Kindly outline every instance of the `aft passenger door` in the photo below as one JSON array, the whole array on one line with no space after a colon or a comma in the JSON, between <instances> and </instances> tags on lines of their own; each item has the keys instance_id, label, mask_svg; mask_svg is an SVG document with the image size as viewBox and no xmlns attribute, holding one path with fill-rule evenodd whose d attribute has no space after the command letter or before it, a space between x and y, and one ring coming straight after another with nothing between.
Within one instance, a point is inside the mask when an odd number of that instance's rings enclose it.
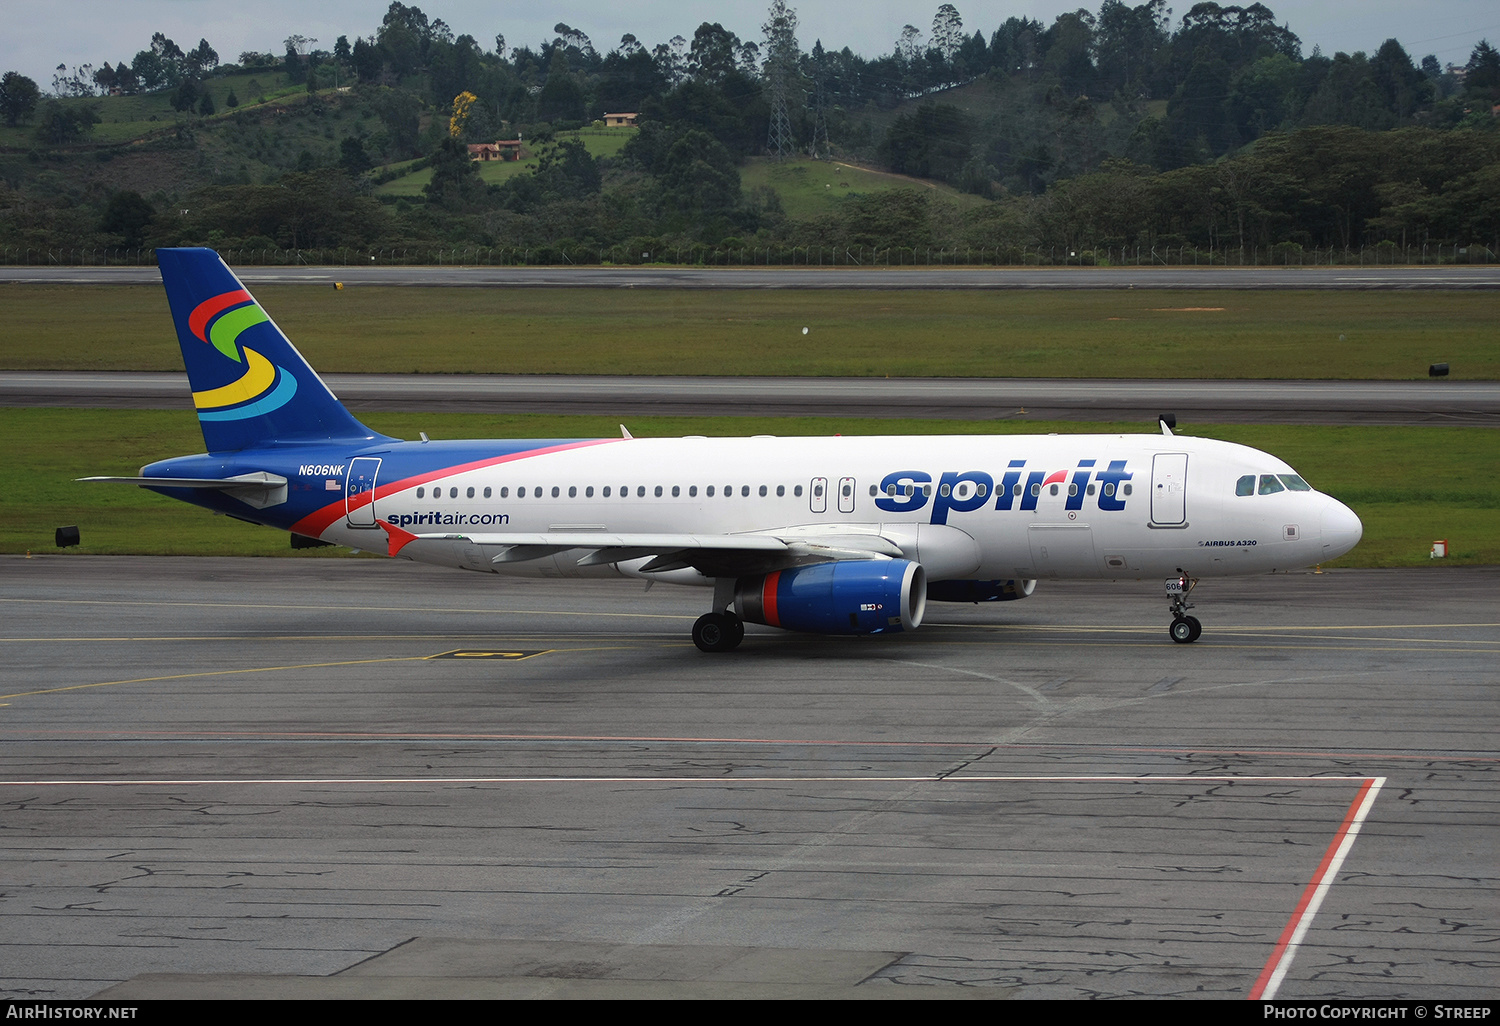
<instances>
[{"instance_id":1,"label":"aft passenger door","mask_svg":"<svg viewBox=\"0 0 1500 1026\"><path fill-rule=\"evenodd\" d=\"M346 520L347 526L359 528L376 528L375 492L376 482L381 458L361 457L352 460L347 474L345 492Z\"/></svg>"}]
</instances>

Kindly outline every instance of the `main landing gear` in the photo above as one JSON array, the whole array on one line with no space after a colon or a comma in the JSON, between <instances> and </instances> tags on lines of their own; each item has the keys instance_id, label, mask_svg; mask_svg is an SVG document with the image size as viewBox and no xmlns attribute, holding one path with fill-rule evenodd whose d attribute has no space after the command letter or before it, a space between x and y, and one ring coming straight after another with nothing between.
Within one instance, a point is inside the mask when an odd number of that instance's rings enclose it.
<instances>
[{"instance_id":1,"label":"main landing gear","mask_svg":"<svg viewBox=\"0 0 1500 1026\"><path fill-rule=\"evenodd\" d=\"M737 648L745 636L744 621L730 609L734 596L735 578L715 578L713 610L698 618L693 627L692 634L694 643L702 652L727 652Z\"/></svg>"},{"instance_id":2,"label":"main landing gear","mask_svg":"<svg viewBox=\"0 0 1500 1026\"><path fill-rule=\"evenodd\" d=\"M693 626L692 635L695 645L703 652L726 652L734 649L744 640L745 628L743 621L733 612L709 612L698 619Z\"/></svg>"},{"instance_id":3,"label":"main landing gear","mask_svg":"<svg viewBox=\"0 0 1500 1026\"><path fill-rule=\"evenodd\" d=\"M1177 578L1166 581L1166 590L1170 603L1170 610L1174 618L1169 627L1169 633L1173 641L1184 644L1194 642L1202 635L1202 624L1196 617L1186 614L1186 610L1195 606L1186 599L1197 583L1179 567Z\"/></svg>"}]
</instances>

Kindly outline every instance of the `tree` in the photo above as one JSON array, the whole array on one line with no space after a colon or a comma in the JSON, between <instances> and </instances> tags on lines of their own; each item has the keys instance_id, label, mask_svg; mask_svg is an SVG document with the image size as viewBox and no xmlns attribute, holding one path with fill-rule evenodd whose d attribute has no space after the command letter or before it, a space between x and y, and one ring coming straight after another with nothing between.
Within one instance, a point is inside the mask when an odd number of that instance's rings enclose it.
<instances>
[{"instance_id":1,"label":"tree","mask_svg":"<svg viewBox=\"0 0 1500 1026\"><path fill-rule=\"evenodd\" d=\"M1465 90L1468 95L1487 100L1492 103L1500 99L1500 53L1486 40L1481 40L1474 49L1466 67Z\"/></svg>"},{"instance_id":2,"label":"tree","mask_svg":"<svg viewBox=\"0 0 1500 1026\"><path fill-rule=\"evenodd\" d=\"M1371 60L1370 71L1375 87L1380 93L1388 110L1401 120L1408 119L1421 107L1431 102L1432 88L1423 74L1413 63L1410 57L1398 41L1392 37L1384 42Z\"/></svg>"},{"instance_id":3,"label":"tree","mask_svg":"<svg viewBox=\"0 0 1500 1026\"><path fill-rule=\"evenodd\" d=\"M354 43L352 49L352 64L358 79L363 83L374 83L381 75L383 60L379 47L360 37Z\"/></svg>"},{"instance_id":4,"label":"tree","mask_svg":"<svg viewBox=\"0 0 1500 1026\"><path fill-rule=\"evenodd\" d=\"M99 226L100 231L120 236L122 245L126 247L141 247L144 243L145 232L155 215L155 207L138 193L128 189L112 193Z\"/></svg>"},{"instance_id":5,"label":"tree","mask_svg":"<svg viewBox=\"0 0 1500 1026\"><path fill-rule=\"evenodd\" d=\"M942 55L944 61L951 65L964 41L962 17L952 4L944 3L937 10L932 23L932 47Z\"/></svg>"},{"instance_id":6,"label":"tree","mask_svg":"<svg viewBox=\"0 0 1500 1026\"><path fill-rule=\"evenodd\" d=\"M424 188L424 193L430 202L457 211L472 209L480 204L487 192L487 187L479 175L475 164L470 159L466 145L456 138L445 138L431 159L432 178Z\"/></svg>"},{"instance_id":7,"label":"tree","mask_svg":"<svg viewBox=\"0 0 1500 1026\"><path fill-rule=\"evenodd\" d=\"M173 94L171 103L175 110L182 112L191 110L199 100L200 94L198 83L193 79L189 78L183 80Z\"/></svg>"},{"instance_id":8,"label":"tree","mask_svg":"<svg viewBox=\"0 0 1500 1026\"><path fill-rule=\"evenodd\" d=\"M184 66L186 74L196 77L204 77L213 71L219 64L219 56L206 40L200 37L200 41L195 49L185 55Z\"/></svg>"},{"instance_id":9,"label":"tree","mask_svg":"<svg viewBox=\"0 0 1500 1026\"><path fill-rule=\"evenodd\" d=\"M879 151L894 171L919 177L934 178L956 183L961 179L964 166L972 159L973 121L959 109L950 105L922 104L915 113L899 115L892 124Z\"/></svg>"},{"instance_id":10,"label":"tree","mask_svg":"<svg viewBox=\"0 0 1500 1026\"><path fill-rule=\"evenodd\" d=\"M0 80L0 114L8 126L15 127L24 121L29 120L35 111L41 93L35 81L15 71L9 71Z\"/></svg>"},{"instance_id":11,"label":"tree","mask_svg":"<svg viewBox=\"0 0 1500 1026\"><path fill-rule=\"evenodd\" d=\"M477 100L477 96L471 92L463 91L454 97L452 103L452 113L450 117L449 136L456 139L464 138L466 124L472 107Z\"/></svg>"},{"instance_id":12,"label":"tree","mask_svg":"<svg viewBox=\"0 0 1500 1026\"><path fill-rule=\"evenodd\" d=\"M65 106L55 101L48 101L43 110L37 133L44 142L55 144L64 144L76 141L93 128L100 120L94 104L81 104Z\"/></svg>"},{"instance_id":13,"label":"tree","mask_svg":"<svg viewBox=\"0 0 1500 1026\"><path fill-rule=\"evenodd\" d=\"M307 79L307 63L303 54L299 52L296 41L301 40L305 41L305 37L294 36L286 39L283 66L289 82L295 84L304 83Z\"/></svg>"},{"instance_id":14,"label":"tree","mask_svg":"<svg viewBox=\"0 0 1500 1026\"><path fill-rule=\"evenodd\" d=\"M689 73L700 82L715 84L722 81L725 76L736 71L740 42L737 36L718 23L704 22L696 30L692 41L688 62Z\"/></svg>"},{"instance_id":15,"label":"tree","mask_svg":"<svg viewBox=\"0 0 1500 1026\"><path fill-rule=\"evenodd\" d=\"M369 170L374 165L365 150L362 139L357 136L346 136L340 143L340 155L339 166L352 175L357 175Z\"/></svg>"},{"instance_id":16,"label":"tree","mask_svg":"<svg viewBox=\"0 0 1500 1026\"><path fill-rule=\"evenodd\" d=\"M570 71L562 48L555 48L545 84L537 97L537 118L543 121L559 121L582 122L585 117L585 94L576 77Z\"/></svg>"},{"instance_id":17,"label":"tree","mask_svg":"<svg viewBox=\"0 0 1500 1026\"><path fill-rule=\"evenodd\" d=\"M212 115L217 111L210 91L205 88L202 93L202 98L198 108L199 115L207 117Z\"/></svg>"}]
</instances>

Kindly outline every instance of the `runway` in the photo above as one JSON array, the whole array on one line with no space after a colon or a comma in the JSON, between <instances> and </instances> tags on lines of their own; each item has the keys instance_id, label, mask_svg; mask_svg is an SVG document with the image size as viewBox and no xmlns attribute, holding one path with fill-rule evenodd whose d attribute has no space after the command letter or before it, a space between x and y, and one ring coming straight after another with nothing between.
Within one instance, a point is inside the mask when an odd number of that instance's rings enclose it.
<instances>
[{"instance_id":1,"label":"runway","mask_svg":"<svg viewBox=\"0 0 1500 1026\"><path fill-rule=\"evenodd\" d=\"M1208 267L1170 266L1118 268L1076 267L767 267L667 267L317 266L261 267L235 265L236 274L249 286L277 283L507 288L790 289L921 290L1111 289L1234 290L1467 290L1500 288L1500 267L1459 265L1402 267ZM0 266L0 282L39 284L160 284L156 267L46 267Z\"/></svg>"},{"instance_id":2,"label":"runway","mask_svg":"<svg viewBox=\"0 0 1500 1026\"><path fill-rule=\"evenodd\" d=\"M1043 585L1025 602L933 607L922 630L896 638L825 639L754 628L738 653L705 657L686 638L705 597L667 586L513 582L376 559L0 558L0 755L6 998L226 996L812 996L1433 998L1494 1001L1493 945L1500 932L1495 667L1497 568L1333 572L1204 583L1194 595L1206 632L1192 647L1171 644L1160 581Z\"/></svg>"},{"instance_id":3,"label":"runway","mask_svg":"<svg viewBox=\"0 0 1500 1026\"><path fill-rule=\"evenodd\" d=\"M733 378L558 375L389 375L331 374L323 378L350 409L490 413L563 413L620 416L681 415L801 416L1005 420L1138 421L1151 431L1159 412L1173 412L1184 427L1196 423L1465 424L1493 426L1500 422L1500 382L1437 380L1409 381L1281 381L1038 379ZM0 406L52 406L191 409L191 393L184 374L124 372L36 372L0 371Z\"/></svg>"}]
</instances>

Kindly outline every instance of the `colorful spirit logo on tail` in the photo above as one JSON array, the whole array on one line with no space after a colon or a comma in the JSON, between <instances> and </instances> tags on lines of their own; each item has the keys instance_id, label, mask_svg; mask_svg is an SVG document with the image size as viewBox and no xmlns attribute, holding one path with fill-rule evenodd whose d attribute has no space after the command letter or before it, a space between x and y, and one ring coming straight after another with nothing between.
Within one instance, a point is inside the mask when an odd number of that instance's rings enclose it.
<instances>
[{"instance_id":1,"label":"colorful spirit logo on tail","mask_svg":"<svg viewBox=\"0 0 1500 1026\"><path fill-rule=\"evenodd\" d=\"M296 393L297 379L284 368L274 365L258 351L238 344L239 337L247 330L270 319L247 291L240 289L215 296L198 305L189 316L189 328L197 338L212 346L229 359L247 364L245 373L235 381L221 387L192 393L201 421L227 421L245 419L271 413L288 403Z\"/></svg>"}]
</instances>

